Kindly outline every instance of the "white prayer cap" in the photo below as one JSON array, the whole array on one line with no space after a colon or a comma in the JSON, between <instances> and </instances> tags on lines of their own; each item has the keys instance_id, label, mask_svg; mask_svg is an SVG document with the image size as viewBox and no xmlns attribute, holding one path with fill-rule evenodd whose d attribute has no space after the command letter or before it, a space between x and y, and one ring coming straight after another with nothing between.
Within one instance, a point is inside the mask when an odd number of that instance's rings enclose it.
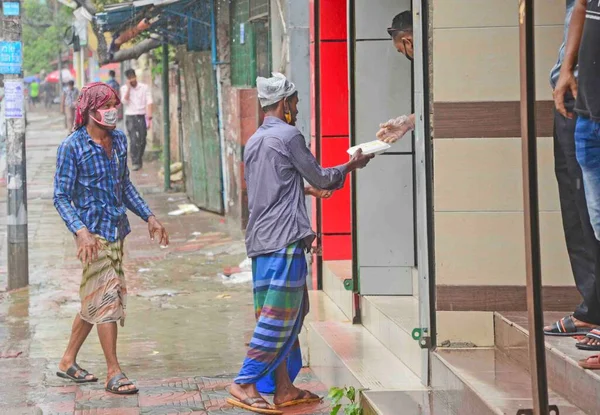
<instances>
[{"instance_id":1,"label":"white prayer cap","mask_svg":"<svg viewBox=\"0 0 600 415\"><path fill-rule=\"evenodd\" d=\"M291 96L296 92L296 88L295 84L287 80L287 78L281 73L274 72L271 78L258 77L256 82L257 86L258 96L260 103L263 108L276 103Z\"/></svg>"}]
</instances>

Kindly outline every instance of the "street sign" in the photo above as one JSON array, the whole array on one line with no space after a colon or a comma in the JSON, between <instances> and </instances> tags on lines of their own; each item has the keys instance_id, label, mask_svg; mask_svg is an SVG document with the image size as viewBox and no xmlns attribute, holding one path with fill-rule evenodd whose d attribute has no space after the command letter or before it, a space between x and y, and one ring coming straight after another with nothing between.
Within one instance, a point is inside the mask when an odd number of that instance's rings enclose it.
<instances>
[{"instance_id":1,"label":"street sign","mask_svg":"<svg viewBox=\"0 0 600 415\"><path fill-rule=\"evenodd\" d=\"M22 81L5 80L4 84L5 90L5 117L8 119L18 119L24 117L24 86Z\"/></svg>"},{"instance_id":2,"label":"street sign","mask_svg":"<svg viewBox=\"0 0 600 415\"><path fill-rule=\"evenodd\" d=\"M19 16L20 14L20 3L18 2L4 2L3 4L2 2L3 12L4 16Z\"/></svg>"},{"instance_id":3,"label":"street sign","mask_svg":"<svg viewBox=\"0 0 600 415\"><path fill-rule=\"evenodd\" d=\"M20 74L22 66L22 46L21 42L15 41L0 41L0 74Z\"/></svg>"}]
</instances>

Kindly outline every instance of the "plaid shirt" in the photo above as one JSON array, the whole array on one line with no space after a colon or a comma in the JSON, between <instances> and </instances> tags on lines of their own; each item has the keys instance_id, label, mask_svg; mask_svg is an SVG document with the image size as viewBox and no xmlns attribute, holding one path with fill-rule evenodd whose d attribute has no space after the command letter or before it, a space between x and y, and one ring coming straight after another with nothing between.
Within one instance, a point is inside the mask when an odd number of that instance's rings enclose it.
<instances>
[{"instance_id":1,"label":"plaid shirt","mask_svg":"<svg viewBox=\"0 0 600 415\"><path fill-rule=\"evenodd\" d=\"M70 231L74 233L86 226L91 233L101 236L110 242L125 238L131 231L126 213L127 208L146 221L153 214L131 182L127 165L127 141L124 133L118 130L112 132L113 155L109 158L103 148L92 140L85 128L81 128L69 136L58 148L57 163L54 186L54 205Z\"/></svg>"}]
</instances>

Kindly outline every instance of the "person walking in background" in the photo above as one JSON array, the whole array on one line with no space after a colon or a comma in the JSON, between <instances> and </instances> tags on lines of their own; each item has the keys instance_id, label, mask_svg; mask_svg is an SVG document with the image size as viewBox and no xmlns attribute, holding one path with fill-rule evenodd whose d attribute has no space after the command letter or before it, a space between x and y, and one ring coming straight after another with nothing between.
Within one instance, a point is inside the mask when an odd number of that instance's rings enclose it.
<instances>
[{"instance_id":1,"label":"person walking in background","mask_svg":"<svg viewBox=\"0 0 600 415\"><path fill-rule=\"evenodd\" d=\"M61 112L65 114L66 118L66 126L68 130L74 127L75 115L76 107L79 96L79 90L75 87L75 83L72 80L67 83L67 87L64 89L63 94L61 105Z\"/></svg>"},{"instance_id":2,"label":"person walking in background","mask_svg":"<svg viewBox=\"0 0 600 415\"><path fill-rule=\"evenodd\" d=\"M83 266L83 278L80 287L81 310L74 320L68 346L60 362L57 376L78 383L97 382L97 378L79 366L76 359L79 351L95 324L107 364L106 391L120 395L137 393L138 390L123 372L117 358L117 322L124 326L126 311L127 289L122 265L124 240L130 232L130 225L126 213L128 209L147 222L151 240L158 238L161 245L168 245L168 233L155 217L130 180L127 162L127 140L122 132L115 129L117 121L117 107L120 102L114 90L103 83L97 82L84 87L78 101L74 130L58 148L54 190L54 205L68 228L74 234L77 247L77 255Z\"/></svg>"},{"instance_id":3,"label":"person walking in background","mask_svg":"<svg viewBox=\"0 0 600 415\"><path fill-rule=\"evenodd\" d=\"M143 157L147 142L147 130L151 128L152 116L152 98L150 89L147 85L137 81L137 77L134 69L128 69L125 73L127 80L127 84L121 87L121 98L125 108L126 127L130 142L131 150L132 167L134 171L140 170L143 165Z\"/></svg>"},{"instance_id":4,"label":"person walking in background","mask_svg":"<svg viewBox=\"0 0 600 415\"><path fill-rule=\"evenodd\" d=\"M573 117L563 115L555 108L554 113L554 145L555 171L557 180L563 225L567 249L576 286L583 299L582 303L576 308L573 314L565 317L544 329L545 335L556 336L568 336L585 335L594 327L600 325L600 300L596 288L596 281L600 281L600 268L597 263L600 255L600 243L596 240L590 221L584 188L581 168L577 161L575 145L575 130L577 117L573 112L576 98L569 92L563 96L566 111ZM560 48L557 62L552 69L550 79L551 87L555 90L565 55L567 37L575 0L567 0L564 39ZM577 68L573 72L577 77Z\"/></svg>"},{"instance_id":5,"label":"person walking in background","mask_svg":"<svg viewBox=\"0 0 600 415\"><path fill-rule=\"evenodd\" d=\"M40 86L39 82L35 79L31 82L29 90L32 107L33 105L34 109L39 101L40 87Z\"/></svg>"},{"instance_id":6,"label":"person walking in background","mask_svg":"<svg viewBox=\"0 0 600 415\"><path fill-rule=\"evenodd\" d=\"M578 162L581 167L587 205L591 223L596 239L600 241L600 69L600 1L576 0L571 19L564 56L554 94L555 105L558 112L565 118L575 117L566 104L570 96L576 97L573 110L576 114L575 139L575 149ZM600 351L600 329L596 328L590 331L581 342L577 343L578 349ZM600 369L600 354L579 361L580 366L586 369ZM600 280L597 276L589 290L596 293L596 302L600 297Z\"/></svg>"},{"instance_id":7,"label":"person walking in background","mask_svg":"<svg viewBox=\"0 0 600 415\"><path fill-rule=\"evenodd\" d=\"M305 251L309 250L315 237L306 208L305 194L321 195L321 189L325 189L325 197L331 196L330 191L343 187L346 175L355 170L365 167L373 156L365 156L359 150L347 164L331 168L322 168L309 150L301 133L296 127L298 96L295 85L287 80L283 74L275 73L271 79L257 78L257 87L260 104L265 114L264 123L247 143L244 153L245 178L248 192L249 220L246 232L246 244L248 257L252 258L255 315L257 323L243 366L230 389L231 397L227 401L234 406L262 414L283 414L265 400L259 393L274 393L274 404L281 408L305 403L318 402L321 398L310 392L296 388L293 383L302 366L298 335L309 308L306 278L308 272ZM313 187L304 188L304 179Z\"/></svg>"},{"instance_id":8,"label":"person walking in background","mask_svg":"<svg viewBox=\"0 0 600 415\"><path fill-rule=\"evenodd\" d=\"M109 79L106 83L112 88L116 91L117 95L121 98L120 93L120 89L121 87L119 83L116 79L116 74L114 70L110 70L109 73ZM123 108L121 104L118 108L118 119L120 122L123 118Z\"/></svg>"}]
</instances>

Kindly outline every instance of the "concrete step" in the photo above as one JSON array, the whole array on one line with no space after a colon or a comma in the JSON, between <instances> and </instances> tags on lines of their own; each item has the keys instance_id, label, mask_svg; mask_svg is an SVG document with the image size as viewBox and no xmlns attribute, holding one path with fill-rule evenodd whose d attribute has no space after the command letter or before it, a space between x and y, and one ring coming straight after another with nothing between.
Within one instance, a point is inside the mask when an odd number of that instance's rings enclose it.
<instances>
[{"instance_id":1,"label":"concrete step","mask_svg":"<svg viewBox=\"0 0 600 415\"><path fill-rule=\"evenodd\" d=\"M546 355L547 371L549 387L569 400L586 412L592 414L600 414L600 373L582 369L577 362L595 353L578 350L575 346L576 339L569 337L556 337L546 336ZM523 312L504 312L495 314L495 336L497 348L526 370L529 370L528 343L529 339L527 314ZM544 316L545 324L550 324L565 316L565 312L545 312Z\"/></svg>"},{"instance_id":2,"label":"concrete step","mask_svg":"<svg viewBox=\"0 0 600 415\"><path fill-rule=\"evenodd\" d=\"M323 264L323 290L344 314L348 320L352 321L354 313L353 308L353 299L354 295L351 289L347 289L349 283L351 288L352 274L352 261L348 260L346 261L325 261Z\"/></svg>"},{"instance_id":3,"label":"concrete step","mask_svg":"<svg viewBox=\"0 0 600 415\"><path fill-rule=\"evenodd\" d=\"M311 368L324 384L329 387L336 386L353 386L360 389L381 390L397 390L408 391L424 389L419 378L367 330L362 325L353 325L348 322L335 322L325 321L308 323L308 339Z\"/></svg>"},{"instance_id":4,"label":"concrete step","mask_svg":"<svg viewBox=\"0 0 600 415\"><path fill-rule=\"evenodd\" d=\"M364 327L419 377L423 371L422 365L423 359L427 359L427 350L421 349L418 342L412 338L412 330L419 326L419 308L418 299L411 296L364 296L361 303L362 323Z\"/></svg>"},{"instance_id":5,"label":"concrete step","mask_svg":"<svg viewBox=\"0 0 600 415\"><path fill-rule=\"evenodd\" d=\"M440 404L449 408L450 413L455 413L463 415L488 414L516 414L518 410L529 409L533 407L530 375L527 368L513 360L497 348L474 348L470 349L438 349L432 356L432 387L434 391L444 397ZM591 412L587 412L570 402L554 390L550 388L549 393L550 403L558 406L561 415L572 414L598 413L598 406Z\"/></svg>"}]
</instances>

